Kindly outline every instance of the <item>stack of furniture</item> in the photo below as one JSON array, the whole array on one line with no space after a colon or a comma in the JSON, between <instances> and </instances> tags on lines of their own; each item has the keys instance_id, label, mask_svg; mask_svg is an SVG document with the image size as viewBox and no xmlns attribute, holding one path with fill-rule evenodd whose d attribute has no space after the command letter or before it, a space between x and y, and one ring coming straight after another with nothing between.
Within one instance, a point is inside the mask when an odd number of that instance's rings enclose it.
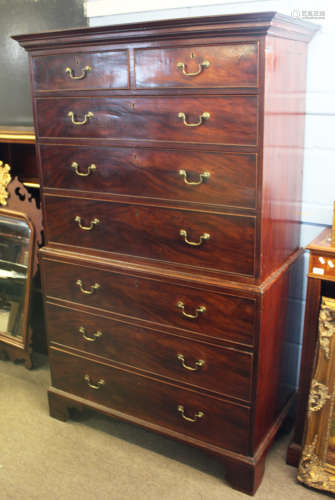
<instances>
[{"instance_id":1,"label":"stack of furniture","mask_svg":"<svg viewBox=\"0 0 335 500\"><path fill-rule=\"evenodd\" d=\"M14 37L29 51L38 155L41 171L46 244L41 253L52 384L49 391L50 414L65 421L71 407L89 407L199 447L223 460L227 479L237 488L252 494L260 483L264 468L265 455L287 411L291 394L280 390L281 356L285 330L287 291L292 266L300 255L299 242L300 197L303 155L306 46L316 30L312 25L270 12L72 30Z\"/></svg>"}]
</instances>

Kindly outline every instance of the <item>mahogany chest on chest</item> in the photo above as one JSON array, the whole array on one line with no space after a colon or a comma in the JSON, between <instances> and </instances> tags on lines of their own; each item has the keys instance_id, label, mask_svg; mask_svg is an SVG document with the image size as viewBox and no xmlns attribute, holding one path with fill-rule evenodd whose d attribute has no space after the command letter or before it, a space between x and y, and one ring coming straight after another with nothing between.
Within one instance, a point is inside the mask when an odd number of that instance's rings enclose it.
<instances>
[{"instance_id":1,"label":"mahogany chest on chest","mask_svg":"<svg viewBox=\"0 0 335 500\"><path fill-rule=\"evenodd\" d=\"M89 407L183 441L217 456L223 461L227 479L237 488L252 494L260 484L266 453L287 411L290 395L281 389L281 355L285 332L287 292L292 267L299 255L300 197L303 155L306 48L316 29L312 25L273 13L257 13L72 30L14 37L29 51L38 158L40 163L46 247L40 252L52 382L49 392L50 415L66 420L69 407Z\"/></svg>"}]
</instances>

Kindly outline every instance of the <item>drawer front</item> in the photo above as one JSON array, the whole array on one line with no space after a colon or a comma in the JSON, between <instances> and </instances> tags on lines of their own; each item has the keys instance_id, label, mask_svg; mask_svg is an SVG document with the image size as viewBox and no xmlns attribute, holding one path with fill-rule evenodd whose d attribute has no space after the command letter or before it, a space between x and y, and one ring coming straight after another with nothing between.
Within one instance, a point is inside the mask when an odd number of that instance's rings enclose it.
<instances>
[{"instance_id":1,"label":"drawer front","mask_svg":"<svg viewBox=\"0 0 335 500\"><path fill-rule=\"evenodd\" d=\"M255 154L240 154L204 152L186 152L165 150L114 148L93 148L73 146L50 146L40 145L44 182L45 187L95 192L102 191L116 194L208 204L227 205L249 208L256 208L256 188L257 170Z\"/></svg>"},{"instance_id":2,"label":"drawer front","mask_svg":"<svg viewBox=\"0 0 335 500\"><path fill-rule=\"evenodd\" d=\"M315 276L315 277L333 281L335 280L335 258L329 254L328 256L324 254L323 255L311 254L309 261L309 274Z\"/></svg>"},{"instance_id":3,"label":"drawer front","mask_svg":"<svg viewBox=\"0 0 335 500\"><path fill-rule=\"evenodd\" d=\"M255 230L255 217L229 214L219 215L181 210L141 206L91 200L45 196L46 234L47 242L77 246L136 256L190 266L249 275L254 275ZM199 246L192 246L193 242Z\"/></svg>"},{"instance_id":4,"label":"drawer front","mask_svg":"<svg viewBox=\"0 0 335 500\"><path fill-rule=\"evenodd\" d=\"M185 97L163 97L73 98L37 99L37 119L39 135L43 137L54 137L132 139L158 141L171 141L214 144L230 144L254 146L257 144L257 128L258 96L205 96ZM204 113L209 113L208 119L204 118ZM184 113L184 117L179 113Z\"/></svg>"},{"instance_id":5,"label":"drawer front","mask_svg":"<svg viewBox=\"0 0 335 500\"><path fill-rule=\"evenodd\" d=\"M116 410L181 433L237 452L246 453L248 449L248 444L250 420L250 412L248 408L216 399L207 397L196 392L160 382L106 365L90 361L82 357L70 355L50 349L50 362L53 386L59 389ZM191 422L184 419L182 416L196 420ZM185 409L183 413L178 409L181 405ZM97 389L91 388L88 384L98 387ZM195 416L199 412L203 412L202 416Z\"/></svg>"},{"instance_id":6,"label":"drawer front","mask_svg":"<svg viewBox=\"0 0 335 500\"><path fill-rule=\"evenodd\" d=\"M146 371L221 394L241 399L248 402L251 398L253 354L230 348L221 348L163 333L153 329L141 328L98 315L85 313L48 303L46 309L49 342L68 346Z\"/></svg>"},{"instance_id":7,"label":"drawer front","mask_svg":"<svg viewBox=\"0 0 335 500\"><path fill-rule=\"evenodd\" d=\"M50 297L55 297L88 306L106 310L132 318L138 318L169 327L191 332L191 336L198 333L208 337L228 340L248 345L253 345L256 321L256 303L254 299L221 293L215 293L200 289L161 282L157 280L141 278L89 267L43 260L42 264L45 275L45 294ZM81 280L84 292L93 292L88 294L82 292L77 280ZM193 314L194 318L184 316ZM93 287L96 283L100 287ZM200 307L205 305L205 310ZM180 303L185 304L183 308Z\"/></svg>"},{"instance_id":8,"label":"drawer front","mask_svg":"<svg viewBox=\"0 0 335 500\"><path fill-rule=\"evenodd\" d=\"M32 58L33 76L33 84L36 91L70 90L105 89L126 89L129 87L128 54L128 50L116 50L116 51L76 53L41 56L36 56Z\"/></svg>"},{"instance_id":9,"label":"drawer front","mask_svg":"<svg viewBox=\"0 0 335 500\"><path fill-rule=\"evenodd\" d=\"M256 87L258 83L258 43L239 43L214 46L195 46L168 48L144 49L135 49L135 79L137 88L202 88L247 87Z\"/></svg>"}]
</instances>

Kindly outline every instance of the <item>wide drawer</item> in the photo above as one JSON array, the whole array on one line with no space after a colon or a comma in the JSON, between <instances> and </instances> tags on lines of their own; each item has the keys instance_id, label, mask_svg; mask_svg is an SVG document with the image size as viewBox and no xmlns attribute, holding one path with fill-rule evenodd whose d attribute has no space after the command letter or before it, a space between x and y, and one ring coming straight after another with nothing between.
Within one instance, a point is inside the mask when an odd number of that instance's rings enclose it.
<instances>
[{"instance_id":1,"label":"wide drawer","mask_svg":"<svg viewBox=\"0 0 335 500\"><path fill-rule=\"evenodd\" d=\"M52 260L48 260L44 257L42 261L42 266L44 274L45 294L49 297L54 297L120 314L128 318L138 318L164 326L171 330L177 328L188 332L192 337L198 333L207 337L224 339L253 346L256 322L256 303L254 299L227 293L213 293L203 289L162 282L158 280L142 278L87 266L71 264Z\"/></svg>"},{"instance_id":2,"label":"wide drawer","mask_svg":"<svg viewBox=\"0 0 335 500\"><path fill-rule=\"evenodd\" d=\"M255 243L255 216L227 214L216 214L173 209L134 205L75 198L65 198L48 195L44 197L45 205L46 238L48 243L64 244L79 247L102 250L119 254L135 256L205 269L213 269L250 276L254 275Z\"/></svg>"},{"instance_id":3,"label":"wide drawer","mask_svg":"<svg viewBox=\"0 0 335 500\"><path fill-rule=\"evenodd\" d=\"M205 204L228 205L249 208L256 208L256 194L257 162L255 154L220 153L196 151L179 151L131 148L62 146L40 145L43 173L44 187L94 192L105 192L123 195L192 202Z\"/></svg>"},{"instance_id":4,"label":"wide drawer","mask_svg":"<svg viewBox=\"0 0 335 500\"><path fill-rule=\"evenodd\" d=\"M192 46L185 46L169 48L135 49L135 83L137 88L198 88L249 87L256 87L258 83L258 43L240 43L216 45Z\"/></svg>"},{"instance_id":5,"label":"wide drawer","mask_svg":"<svg viewBox=\"0 0 335 500\"><path fill-rule=\"evenodd\" d=\"M115 51L83 52L41 56L36 56L32 57L32 71L33 85L36 91L72 90L111 89L127 89L129 85L128 62L128 50L113 50Z\"/></svg>"},{"instance_id":6,"label":"wide drawer","mask_svg":"<svg viewBox=\"0 0 335 500\"><path fill-rule=\"evenodd\" d=\"M53 387L75 395L90 401L178 432L227 449L242 453L247 453L249 441L250 409L239 405L230 403L170 384L159 382L148 377L141 376L100 363L96 363L79 356L73 356L51 349L49 355Z\"/></svg>"},{"instance_id":7,"label":"wide drawer","mask_svg":"<svg viewBox=\"0 0 335 500\"><path fill-rule=\"evenodd\" d=\"M232 348L221 348L175 336L162 333L156 329L143 328L110 319L101 315L90 314L53 304L46 303L46 314L49 342L71 347L149 372L221 394L247 401L251 401L253 354Z\"/></svg>"},{"instance_id":8,"label":"wide drawer","mask_svg":"<svg viewBox=\"0 0 335 500\"><path fill-rule=\"evenodd\" d=\"M36 100L38 133L40 137L103 138L154 141L170 141L212 144L224 144L253 146L257 144L257 130L258 96L194 96L174 97L131 97L105 98L101 97L87 98L41 98Z\"/></svg>"}]
</instances>

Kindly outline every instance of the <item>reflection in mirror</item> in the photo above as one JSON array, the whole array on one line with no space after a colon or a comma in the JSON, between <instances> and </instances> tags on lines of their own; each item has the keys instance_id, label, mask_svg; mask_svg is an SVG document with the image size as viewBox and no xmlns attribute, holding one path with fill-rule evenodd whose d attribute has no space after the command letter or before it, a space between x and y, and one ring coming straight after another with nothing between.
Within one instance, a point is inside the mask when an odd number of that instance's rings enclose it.
<instances>
[{"instance_id":1,"label":"reflection in mirror","mask_svg":"<svg viewBox=\"0 0 335 500\"><path fill-rule=\"evenodd\" d=\"M14 337L23 337L24 333L24 312L26 293L30 246L31 231L26 221L15 218L0 215L0 332Z\"/></svg>"}]
</instances>

